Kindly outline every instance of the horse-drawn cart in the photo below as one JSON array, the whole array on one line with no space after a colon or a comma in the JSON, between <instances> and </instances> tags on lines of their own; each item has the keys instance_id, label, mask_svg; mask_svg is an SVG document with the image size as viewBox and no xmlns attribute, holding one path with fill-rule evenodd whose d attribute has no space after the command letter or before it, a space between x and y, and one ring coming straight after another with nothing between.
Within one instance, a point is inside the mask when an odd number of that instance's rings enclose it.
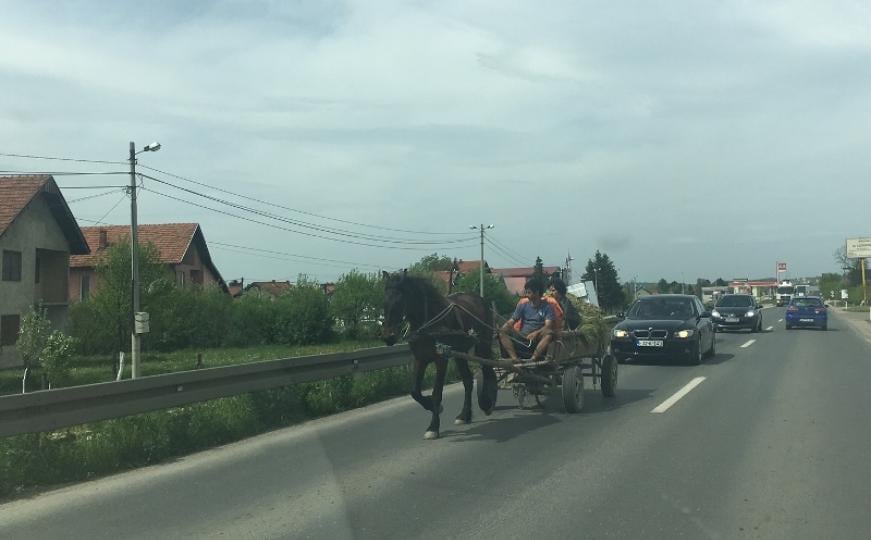
<instances>
[{"instance_id":1,"label":"horse-drawn cart","mask_svg":"<svg viewBox=\"0 0 871 540\"><path fill-rule=\"evenodd\" d=\"M491 410L495 407L499 385L510 387L521 408L528 408L534 403L542 407L543 398L559 391L566 413L580 412L583 407L585 379L589 380L594 388L599 386L604 397L614 397L617 385L618 361L603 346L604 339L588 339L581 331L564 331L551 345L545 360L535 361L515 361L505 358L497 359L485 358L439 346L441 354L458 358L493 368L496 378L484 377L484 370L476 370L475 377L479 403L491 403Z\"/></svg>"}]
</instances>

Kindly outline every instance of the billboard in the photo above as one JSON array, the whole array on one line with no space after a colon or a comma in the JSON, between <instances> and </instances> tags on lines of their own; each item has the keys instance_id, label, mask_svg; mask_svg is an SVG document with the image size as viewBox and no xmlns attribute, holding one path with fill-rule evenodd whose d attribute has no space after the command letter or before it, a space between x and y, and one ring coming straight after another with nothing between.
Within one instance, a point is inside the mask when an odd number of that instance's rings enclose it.
<instances>
[{"instance_id":1,"label":"billboard","mask_svg":"<svg viewBox=\"0 0 871 540\"><path fill-rule=\"evenodd\" d=\"M786 272L787 270L787 263L783 262L779 262L777 265L777 271L780 272Z\"/></svg>"},{"instance_id":2,"label":"billboard","mask_svg":"<svg viewBox=\"0 0 871 540\"><path fill-rule=\"evenodd\" d=\"M846 252L848 258L871 258L871 238L865 237L867 238L855 238L846 240Z\"/></svg>"}]
</instances>

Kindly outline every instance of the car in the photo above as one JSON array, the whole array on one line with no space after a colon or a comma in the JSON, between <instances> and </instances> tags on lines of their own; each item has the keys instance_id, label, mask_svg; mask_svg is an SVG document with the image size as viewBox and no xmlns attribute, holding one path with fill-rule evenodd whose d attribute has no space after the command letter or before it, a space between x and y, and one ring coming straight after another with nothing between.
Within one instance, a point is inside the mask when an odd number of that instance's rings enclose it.
<instances>
[{"instance_id":1,"label":"car","mask_svg":"<svg viewBox=\"0 0 871 540\"><path fill-rule=\"evenodd\" d=\"M815 296L806 296L802 297L795 297L791 299L787 307L785 317L785 326L788 331L795 327L812 327L827 331L828 313L828 305L823 302L822 298Z\"/></svg>"},{"instance_id":2,"label":"car","mask_svg":"<svg viewBox=\"0 0 871 540\"><path fill-rule=\"evenodd\" d=\"M706 311L697 297L690 295L676 295L656 295L639 298L630 307L625 314L617 315L622 320L616 324L611 335L611 353L622 363L629 359L651 357L678 358L692 364L699 364L704 356L713 356L715 352L715 334L710 312Z\"/></svg>"},{"instance_id":3,"label":"car","mask_svg":"<svg viewBox=\"0 0 871 540\"><path fill-rule=\"evenodd\" d=\"M712 319L716 331L725 330L747 329L754 333L762 331L762 307L751 294L731 294L721 297L712 311Z\"/></svg>"}]
</instances>

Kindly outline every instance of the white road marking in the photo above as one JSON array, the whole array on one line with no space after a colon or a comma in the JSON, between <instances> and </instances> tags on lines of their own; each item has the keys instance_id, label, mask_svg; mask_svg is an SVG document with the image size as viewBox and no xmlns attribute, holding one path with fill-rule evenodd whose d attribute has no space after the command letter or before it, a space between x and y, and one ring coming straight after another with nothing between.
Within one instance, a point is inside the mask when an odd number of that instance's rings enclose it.
<instances>
[{"instance_id":1,"label":"white road marking","mask_svg":"<svg viewBox=\"0 0 871 540\"><path fill-rule=\"evenodd\" d=\"M770 331L773 330L774 327L772 326L770 326L766 328L766 331Z\"/></svg>"},{"instance_id":2,"label":"white road marking","mask_svg":"<svg viewBox=\"0 0 871 540\"><path fill-rule=\"evenodd\" d=\"M783 319L778 319L778 322L783 322Z\"/></svg>"},{"instance_id":3,"label":"white road marking","mask_svg":"<svg viewBox=\"0 0 871 540\"><path fill-rule=\"evenodd\" d=\"M650 412L657 414L665 412L707 378L699 376L693 379L669 398L664 401Z\"/></svg>"},{"instance_id":4,"label":"white road marking","mask_svg":"<svg viewBox=\"0 0 871 540\"><path fill-rule=\"evenodd\" d=\"M740 346L742 348L747 348L754 344L756 340L754 339L750 339L750 340Z\"/></svg>"}]
</instances>

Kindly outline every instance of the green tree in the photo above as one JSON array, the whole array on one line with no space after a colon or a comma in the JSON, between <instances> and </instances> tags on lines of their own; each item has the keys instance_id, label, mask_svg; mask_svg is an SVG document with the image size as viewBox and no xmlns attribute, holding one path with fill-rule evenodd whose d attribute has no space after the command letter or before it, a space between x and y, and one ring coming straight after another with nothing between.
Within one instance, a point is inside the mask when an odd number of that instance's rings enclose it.
<instances>
[{"instance_id":1,"label":"green tree","mask_svg":"<svg viewBox=\"0 0 871 540\"><path fill-rule=\"evenodd\" d=\"M657 286L657 292L661 294L666 294L671 292L669 283L663 278L658 281Z\"/></svg>"},{"instance_id":2,"label":"green tree","mask_svg":"<svg viewBox=\"0 0 871 540\"><path fill-rule=\"evenodd\" d=\"M585 269L582 279L586 281L594 281L596 285L598 299L600 304L603 309L612 311L623 307L625 301L625 297L623 291L615 265L608 255L597 250L593 259L589 259Z\"/></svg>"},{"instance_id":3,"label":"green tree","mask_svg":"<svg viewBox=\"0 0 871 540\"><path fill-rule=\"evenodd\" d=\"M24 315L19 333L19 339L16 346L24 361L25 367L32 368L39 368L43 374L43 389L47 381L62 382L69 370L68 361L71 355L74 340L62 332L51 329L51 324L45 314L44 310L37 310L30 308Z\"/></svg>"},{"instance_id":4,"label":"green tree","mask_svg":"<svg viewBox=\"0 0 871 540\"><path fill-rule=\"evenodd\" d=\"M495 302L496 311L502 315L512 312L516 303L516 299L508 290L501 275L495 274L485 274L484 285L484 299L488 306ZM480 286L480 277L478 272L461 275L457 281L457 291L478 295Z\"/></svg>"},{"instance_id":5,"label":"green tree","mask_svg":"<svg viewBox=\"0 0 871 540\"><path fill-rule=\"evenodd\" d=\"M717 278L714 283L714 286L721 287L723 287L728 286L728 282L727 282L721 278Z\"/></svg>"},{"instance_id":6,"label":"green tree","mask_svg":"<svg viewBox=\"0 0 871 540\"><path fill-rule=\"evenodd\" d=\"M844 272L846 280L848 286L856 286L861 285L861 259L851 259L847 257L846 248L845 246L840 246L834 253L835 262L839 265L839 269Z\"/></svg>"},{"instance_id":7,"label":"green tree","mask_svg":"<svg viewBox=\"0 0 871 540\"><path fill-rule=\"evenodd\" d=\"M376 327L380 309L383 299L383 288L380 278L375 274L365 274L354 270L342 276L336 283L336 288L330 299L330 306L334 317L343 323L345 335L352 338L356 338L362 335L371 336L377 331Z\"/></svg>"},{"instance_id":8,"label":"green tree","mask_svg":"<svg viewBox=\"0 0 871 540\"><path fill-rule=\"evenodd\" d=\"M842 275L837 273L823 273L819 280L820 294L828 299L840 299L840 291L843 287L844 281Z\"/></svg>"},{"instance_id":9,"label":"green tree","mask_svg":"<svg viewBox=\"0 0 871 540\"><path fill-rule=\"evenodd\" d=\"M534 269L532 278L538 280L545 285L546 279L548 277L544 271L542 258L537 257L534 265Z\"/></svg>"},{"instance_id":10,"label":"green tree","mask_svg":"<svg viewBox=\"0 0 871 540\"><path fill-rule=\"evenodd\" d=\"M449 257L445 255L439 255L437 252L429 255L424 256L418 261L409 267L409 273L418 274L418 275L440 271L448 271L454 266L454 261Z\"/></svg>"}]
</instances>

